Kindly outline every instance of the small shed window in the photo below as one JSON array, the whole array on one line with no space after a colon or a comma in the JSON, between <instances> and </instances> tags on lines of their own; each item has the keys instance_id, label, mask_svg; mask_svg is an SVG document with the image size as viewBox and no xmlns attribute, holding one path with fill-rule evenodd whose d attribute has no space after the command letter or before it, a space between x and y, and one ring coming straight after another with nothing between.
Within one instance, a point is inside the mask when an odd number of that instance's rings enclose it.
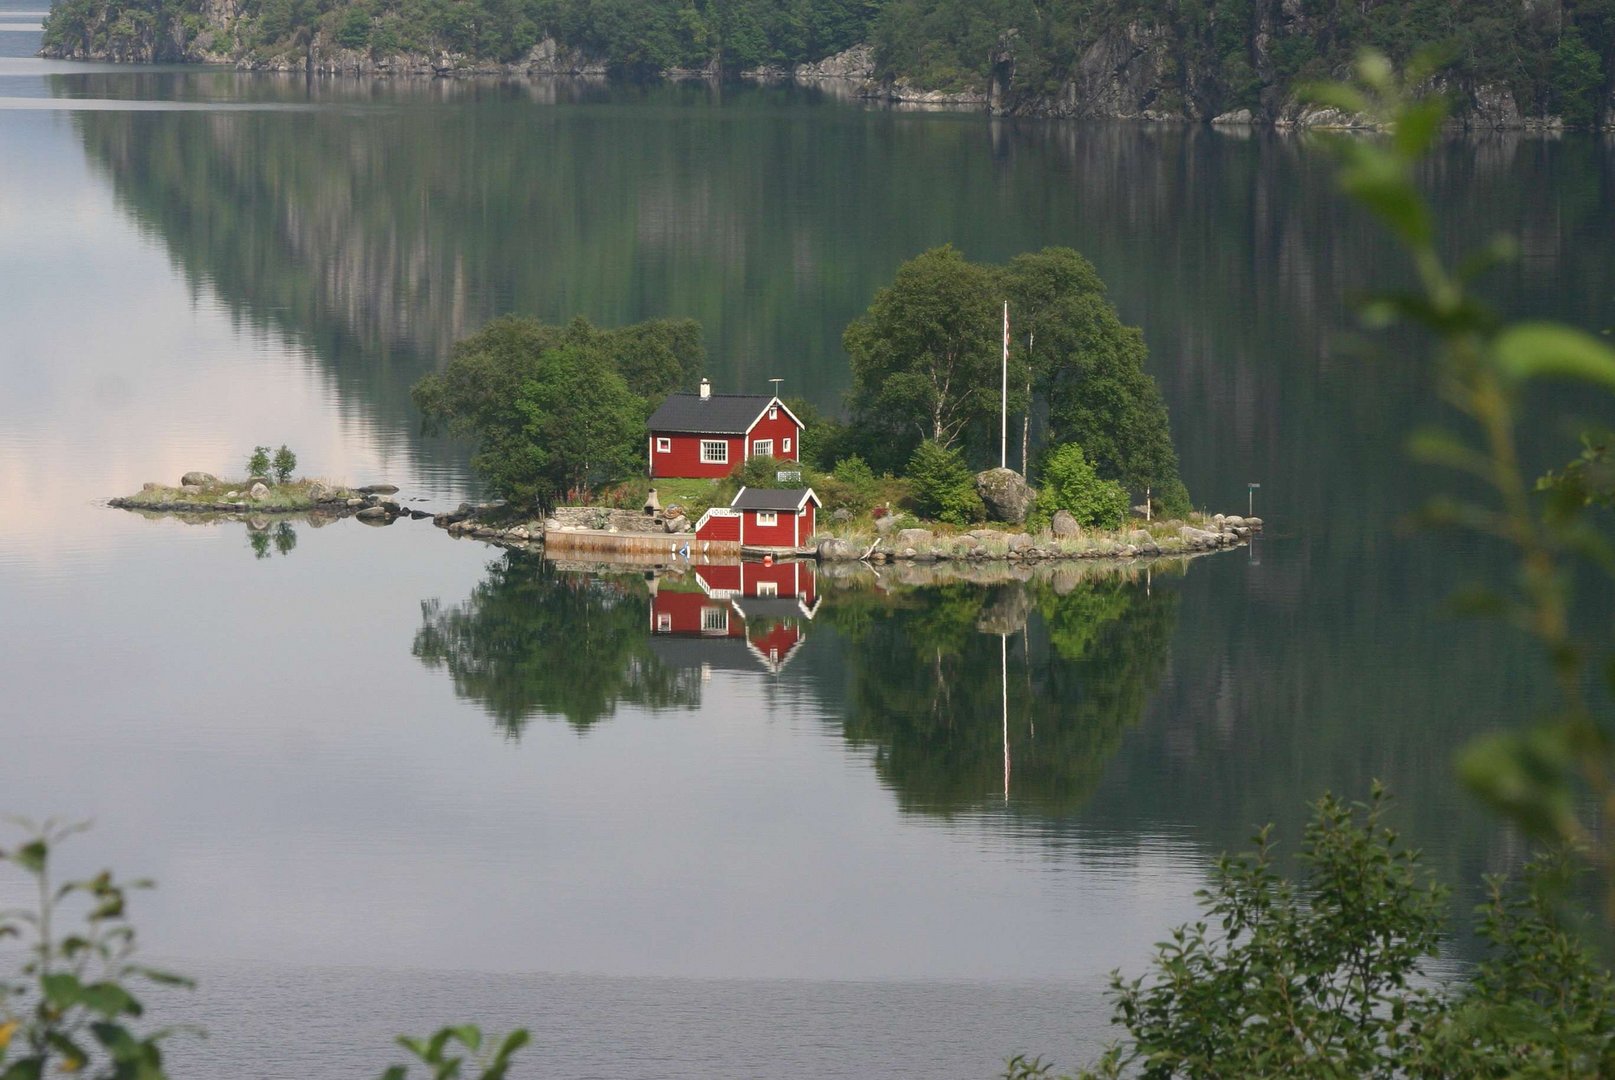
<instances>
[{"instance_id":1,"label":"small shed window","mask_svg":"<svg viewBox=\"0 0 1615 1080\"><path fill-rule=\"evenodd\" d=\"M759 526L773 526L777 525L777 512L771 511L759 511L756 515L756 524Z\"/></svg>"},{"instance_id":2,"label":"small shed window","mask_svg":"<svg viewBox=\"0 0 1615 1080\"><path fill-rule=\"evenodd\" d=\"M672 629L672 616L668 613L660 613L657 615L656 630L660 633L669 633Z\"/></svg>"},{"instance_id":3,"label":"small shed window","mask_svg":"<svg viewBox=\"0 0 1615 1080\"><path fill-rule=\"evenodd\" d=\"M724 607L703 607L701 615L703 633L713 633L722 634L728 632L728 609Z\"/></svg>"},{"instance_id":4,"label":"small shed window","mask_svg":"<svg viewBox=\"0 0 1615 1080\"><path fill-rule=\"evenodd\" d=\"M757 583L756 594L759 598L770 598L778 596L778 583L773 581L761 581Z\"/></svg>"},{"instance_id":5,"label":"small shed window","mask_svg":"<svg viewBox=\"0 0 1615 1080\"><path fill-rule=\"evenodd\" d=\"M781 441L783 453L790 453L792 450L792 439L789 437L784 437Z\"/></svg>"},{"instance_id":6,"label":"small shed window","mask_svg":"<svg viewBox=\"0 0 1615 1080\"><path fill-rule=\"evenodd\" d=\"M722 464L728 462L728 444L726 440L701 440L701 459L703 463L711 463Z\"/></svg>"},{"instance_id":7,"label":"small shed window","mask_svg":"<svg viewBox=\"0 0 1615 1080\"><path fill-rule=\"evenodd\" d=\"M769 420L777 420L779 411L778 406L776 405L769 408Z\"/></svg>"},{"instance_id":8,"label":"small shed window","mask_svg":"<svg viewBox=\"0 0 1615 1080\"><path fill-rule=\"evenodd\" d=\"M671 439L667 437L658 437L656 440L656 451L659 453L668 453L671 449Z\"/></svg>"}]
</instances>

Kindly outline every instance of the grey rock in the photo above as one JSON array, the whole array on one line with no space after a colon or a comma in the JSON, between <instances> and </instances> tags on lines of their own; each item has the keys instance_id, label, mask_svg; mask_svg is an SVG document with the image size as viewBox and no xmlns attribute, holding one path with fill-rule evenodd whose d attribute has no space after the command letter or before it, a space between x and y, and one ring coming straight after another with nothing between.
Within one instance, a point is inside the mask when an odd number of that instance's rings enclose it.
<instances>
[{"instance_id":1,"label":"grey rock","mask_svg":"<svg viewBox=\"0 0 1615 1080\"><path fill-rule=\"evenodd\" d=\"M188 494L197 495L202 493L202 486L195 484L185 484L181 486L180 490Z\"/></svg>"},{"instance_id":2,"label":"grey rock","mask_svg":"<svg viewBox=\"0 0 1615 1080\"><path fill-rule=\"evenodd\" d=\"M850 520L853 516L850 510L844 507L835 510L831 516L833 521L837 523L844 523Z\"/></svg>"},{"instance_id":3,"label":"grey rock","mask_svg":"<svg viewBox=\"0 0 1615 1080\"><path fill-rule=\"evenodd\" d=\"M1024 522L1035 498L1035 494L1024 478L1013 470L1005 468L994 468L978 473L975 478L975 490L987 508L988 515L991 520L1014 524Z\"/></svg>"},{"instance_id":4,"label":"grey rock","mask_svg":"<svg viewBox=\"0 0 1615 1080\"><path fill-rule=\"evenodd\" d=\"M362 494L371 495L387 495L396 494L399 490L398 486L387 483L380 483L361 487L356 490Z\"/></svg>"},{"instance_id":5,"label":"grey rock","mask_svg":"<svg viewBox=\"0 0 1615 1080\"><path fill-rule=\"evenodd\" d=\"M668 534L677 534L687 532L691 526L688 520L683 514L667 518L664 522L663 527Z\"/></svg>"},{"instance_id":6,"label":"grey rock","mask_svg":"<svg viewBox=\"0 0 1615 1080\"><path fill-rule=\"evenodd\" d=\"M193 486L201 487L219 483L218 478L209 473L200 471L192 471L184 474L180 482L182 487Z\"/></svg>"},{"instance_id":7,"label":"grey rock","mask_svg":"<svg viewBox=\"0 0 1615 1080\"><path fill-rule=\"evenodd\" d=\"M851 561L858 559L861 553L850 543L844 539L831 537L822 539L817 546L816 555L819 560L828 562Z\"/></svg>"},{"instance_id":8,"label":"grey rock","mask_svg":"<svg viewBox=\"0 0 1615 1080\"><path fill-rule=\"evenodd\" d=\"M1027 552L1035 546L1033 539L1029 534L1022 532L1008 535L1007 542L1009 551L1013 553Z\"/></svg>"},{"instance_id":9,"label":"grey rock","mask_svg":"<svg viewBox=\"0 0 1615 1080\"><path fill-rule=\"evenodd\" d=\"M884 536L891 532L896 526L897 520L895 515L887 514L876 519L874 523L876 532Z\"/></svg>"},{"instance_id":10,"label":"grey rock","mask_svg":"<svg viewBox=\"0 0 1615 1080\"><path fill-rule=\"evenodd\" d=\"M1063 509L1055 513L1051 522L1051 530L1056 537L1067 538L1074 538L1082 535L1082 530L1075 518L1069 511Z\"/></svg>"},{"instance_id":11,"label":"grey rock","mask_svg":"<svg viewBox=\"0 0 1615 1080\"><path fill-rule=\"evenodd\" d=\"M249 496L254 500L262 500L268 497L269 491L263 482L255 482L249 490Z\"/></svg>"},{"instance_id":12,"label":"grey rock","mask_svg":"<svg viewBox=\"0 0 1615 1080\"><path fill-rule=\"evenodd\" d=\"M1254 117L1250 109L1242 108L1222 113L1213 118L1211 124L1218 126L1251 126L1254 122Z\"/></svg>"},{"instance_id":13,"label":"grey rock","mask_svg":"<svg viewBox=\"0 0 1615 1080\"><path fill-rule=\"evenodd\" d=\"M391 516L385 507L372 505L359 510L355 517L362 521L374 521L388 518Z\"/></svg>"},{"instance_id":14,"label":"grey rock","mask_svg":"<svg viewBox=\"0 0 1615 1080\"><path fill-rule=\"evenodd\" d=\"M930 544L935 537L930 530L916 528L898 530L896 541L900 547L916 547L923 544Z\"/></svg>"}]
</instances>

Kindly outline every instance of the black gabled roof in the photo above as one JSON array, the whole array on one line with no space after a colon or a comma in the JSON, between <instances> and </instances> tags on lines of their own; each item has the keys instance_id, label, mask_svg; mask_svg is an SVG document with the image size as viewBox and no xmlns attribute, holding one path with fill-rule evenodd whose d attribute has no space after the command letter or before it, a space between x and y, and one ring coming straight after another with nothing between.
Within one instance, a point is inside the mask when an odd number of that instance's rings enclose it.
<instances>
[{"instance_id":1,"label":"black gabled roof","mask_svg":"<svg viewBox=\"0 0 1615 1080\"><path fill-rule=\"evenodd\" d=\"M648 420L647 427L651 432L745 435L770 405L779 399L769 395L713 394L704 399L695 393L676 393L668 396ZM801 420L780 402L780 407L801 427Z\"/></svg>"},{"instance_id":2,"label":"black gabled roof","mask_svg":"<svg viewBox=\"0 0 1615 1080\"><path fill-rule=\"evenodd\" d=\"M785 511L796 512L809 497L818 505L817 497L810 488L770 489L743 487L730 503L730 508L737 510Z\"/></svg>"}]
</instances>

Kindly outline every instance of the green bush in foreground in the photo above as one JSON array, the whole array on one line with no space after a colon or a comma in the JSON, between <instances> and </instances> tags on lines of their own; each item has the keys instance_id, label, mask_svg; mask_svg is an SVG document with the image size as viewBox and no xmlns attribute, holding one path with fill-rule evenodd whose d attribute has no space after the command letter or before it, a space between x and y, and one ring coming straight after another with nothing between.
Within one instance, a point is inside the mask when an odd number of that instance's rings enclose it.
<instances>
[{"instance_id":1,"label":"green bush in foreground","mask_svg":"<svg viewBox=\"0 0 1615 1080\"><path fill-rule=\"evenodd\" d=\"M1471 978L1449 987L1436 983L1426 965L1437 956L1447 896L1384 821L1387 799L1377 784L1368 803L1351 807L1328 795L1316 804L1300 853L1301 876L1295 881L1278 874L1270 831L1258 833L1253 853L1220 859L1210 887L1198 894L1203 915L1158 946L1148 980L1112 977L1113 1020L1127 1032L1083 1077L1146 1077L1561 1077L1607 1075L1615 1065L1615 981L1555 911L1558 864L1535 863L1516 887L1490 878L1490 900L1481 908L1477 931L1490 950ZM1049 1065L1019 1056L1005 1070L1007 1080L1053 1077Z\"/></svg>"}]
</instances>

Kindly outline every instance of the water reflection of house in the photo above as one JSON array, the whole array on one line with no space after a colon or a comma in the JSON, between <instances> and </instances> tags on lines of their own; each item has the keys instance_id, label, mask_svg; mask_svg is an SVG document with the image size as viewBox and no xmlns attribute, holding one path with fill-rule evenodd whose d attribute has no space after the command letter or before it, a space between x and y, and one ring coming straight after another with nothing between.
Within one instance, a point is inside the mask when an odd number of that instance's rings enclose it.
<instances>
[{"instance_id":1,"label":"water reflection of house","mask_svg":"<svg viewBox=\"0 0 1615 1080\"><path fill-rule=\"evenodd\" d=\"M786 665L805 639L805 628L818 608L814 565L794 560L780 563L744 562L698 566L685 576L658 578L651 594L650 617L653 650L666 663L682 667L776 673Z\"/></svg>"}]
</instances>

